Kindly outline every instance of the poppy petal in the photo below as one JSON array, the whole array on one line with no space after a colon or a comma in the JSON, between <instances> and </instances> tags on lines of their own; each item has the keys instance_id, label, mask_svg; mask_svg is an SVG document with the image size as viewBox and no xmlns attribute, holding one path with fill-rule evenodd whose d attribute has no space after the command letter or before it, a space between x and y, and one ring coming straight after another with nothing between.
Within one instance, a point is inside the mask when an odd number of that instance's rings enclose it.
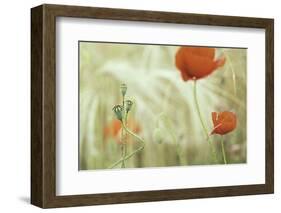
<instances>
[{"instance_id":1,"label":"poppy petal","mask_svg":"<svg viewBox=\"0 0 281 213\"><path fill-rule=\"evenodd\" d=\"M191 47L183 46L185 47L180 47L176 54L175 59L175 64L178 69L181 73L182 78L185 82L189 79L195 79L193 80L199 79L205 77L209 75L219 67L223 66L225 62L225 58L223 57L216 60L215 59L215 48L197 47Z\"/></svg>"},{"instance_id":2,"label":"poppy petal","mask_svg":"<svg viewBox=\"0 0 281 213\"><path fill-rule=\"evenodd\" d=\"M196 55L188 53L184 54L188 57L185 58L185 65L188 71L188 74L193 77L197 78L201 78L206 76L212 73L215 69L217 65L214 61L209 58Z\"/></svg>"},{"instance_id":3,"label":"poppy petal","mask_svg":"<svg viewBox=\"0 0 281 213\"><path fill-rule=\"evenodd\" d=\"M190 79L190 78L187 74L186 72L182 71L181 72L181 76L184 81L186 81Z\"/></svg>"},{"instance_id":4,"label":"poppy petal","mask_svg":"<svg viewBox=\"0 0 281 213\"><path fill-rule=\"evenodd\" d=\"M187 51L191 52L191 53L199 56L206 57L213 60L215 56L215 48L199 47L185 47L185 51Z\"/></svg>"},{"instance_id":5,"label":"poppy petal","mask_svg":"<svg viewBox=\"0 0 281 213\"><path fill-rule=\"evenodd\" d=\"M235 113L227 111L223 111L225 112L218 112L220 113L212 112L212 117L214 128L212 132L212 134L219 134L223 135L228 133L232 131L236 128L237 123L237 119Z\"/></svg>"},{"instance_id":6,"label":"poppy petal","mask_svg":"<svg viewBox=\"0 0 281 213\"><path fill-rule=\"evenodd\" d=\"M190 78L187 73L187 68L185 64L185 58L184 49L182 48L180 48L176 55L176 59L175 63L177 68L178 68L181 74L182 79L185 81L186 81Z\"/></svg>"}]
</instances>

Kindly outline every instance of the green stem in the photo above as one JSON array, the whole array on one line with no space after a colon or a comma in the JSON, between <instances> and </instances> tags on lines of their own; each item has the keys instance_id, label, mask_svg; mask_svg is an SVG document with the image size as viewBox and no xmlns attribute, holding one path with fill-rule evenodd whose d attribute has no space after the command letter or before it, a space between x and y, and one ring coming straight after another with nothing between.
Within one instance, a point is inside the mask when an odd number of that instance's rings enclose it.
<instances>
[{"instance_id":1,"label":"green stem","mask_svg":"<svg viewBox=\"0 0 281 213\"><path fill-rule=\"evenodd\" d=\"M227 164L226 156L225 151L224 145L223 136L221 136L221 147L223 156L224 164Z\"/></svg>"},{"instance_id":2,"label":"green stem","mask_svg":"<svg viewBox=\"0 0 281 213\"><path fill-rule=\"evenodd\" d=\"M128 155L127 154L127 132L125 132L125 136L124 141L125 139L124 148L124 156ZM128 125L127 120L128 114L129 113L125 112L125 124L124 124L127 128L127 123Z\"/></svg>"},{"instance_id":3,"label":"green stem","mask_svg":"<svg viewBox=\"0 0 281 213\"><path fill-rule=\"evenodd\" d=\"M115 167L124 161L127 160L133 156L137 153L143 150L144 149L145 143L143 139L134 133L125 126L123 122L122 121L122 126L125 130L128 133L137 139L141 145L140 147L128 155L123 158L123 157L119 160L117 161L109 167L111 169Z\"/></svg>"},{"instance_id":4,"label":"green stem","mask_svg":"<svg viewBox=\"0 0 281 213\"><path fill-rule=\"evenodd\" d=\"M125 159L124 159L126 155L125 153L126 151L125 152L126 148L126 137L125 132L123 127L122 125L121 136L121 155L123 160L122 161L121 168L125 168ZM125 104L124 96L122 96L122 100L123 114L123 119L126 115ZM125 120L125 124L126 126L126 122Z\"/></svg>"},{"instance_id":5,"label":"green stem","mask_svg":"<svg viewBox=\"0 0 281 213\"><path fill-rule=\"evenodd\" d=\"M203 118L200 110L199 103L197 97L197 88L196 84L197 82L198 81L194 80L194 91L193 89L194 95L194 99L197 111L200 121L201 124L206 137L206 139L211 149L212 155L213 160L216 162L217 162L217 157L216 152L213 146L212 145L208 132L208 130L203 120Z\"/></svg>"}]
</instances>

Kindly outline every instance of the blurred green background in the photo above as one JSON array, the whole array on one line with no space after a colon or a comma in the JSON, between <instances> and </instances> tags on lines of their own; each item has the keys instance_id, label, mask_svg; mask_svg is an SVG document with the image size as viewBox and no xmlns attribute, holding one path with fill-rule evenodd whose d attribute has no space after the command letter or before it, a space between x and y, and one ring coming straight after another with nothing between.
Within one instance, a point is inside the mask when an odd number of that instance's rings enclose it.
<instances>
[{"instance_id":1,"label":"blurred green background","mask_svg":"<svg viewBox=\"0 0 281 213\"><path fill-rule=\"evenodd\" d=\"M79 42L80 62L80 119L79 166L81 170L105 169L121 158L120 133L115 115L112 111L113 106L121 103L120 84L127 83L127 97L134 101L134 105L128 119L129 127L145 140L146 144L143 150L126 161L126 168L154 167L188 165L208 165L213 163L210 159L210 150L195 107L193 92L193 81L184 82L180 76L180 73L175 66L175 54L179 47L175 46L101 43L87 42ZM198 99L203 117L210 133L213 127L211 113L222 111L234 111L237 116L237 128L232 132L224 136L226 154L229 163L246 163L246 85L247 49L216 48L216 55L226 57L225 65L206 78L198 80L197 85ZM212 134L211 140L218 153L219 161L223 164L220 144L221 136ZM139 144L129 135L127 146L129 153L138 148ZM181 162L177 156L177 147L181 151Z\"/></svg>"}]
</instances>

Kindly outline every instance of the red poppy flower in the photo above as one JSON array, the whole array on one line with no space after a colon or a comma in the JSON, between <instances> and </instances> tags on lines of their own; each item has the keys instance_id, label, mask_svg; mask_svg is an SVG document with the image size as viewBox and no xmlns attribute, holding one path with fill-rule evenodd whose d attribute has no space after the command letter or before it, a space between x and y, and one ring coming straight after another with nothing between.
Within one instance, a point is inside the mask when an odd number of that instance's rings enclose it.
<instances>
[{"instance_id":1,"label":"red poppy flower","mask_svg":"<svg viewBox=\"0 0 281 213\"><path fill-rule=\"evenodd\" d=\"M121 128L121 122L118 120L114 120L106 126L104 128L104 134L105 138L114 137L116 137L118 134Z\"/></svg>"},{"instance_id":2,"label":"red poppy flower","mask_svg":"<svg viewBox=\"0 0 281 213\"><path fill-rule=\"evenodd\" d=\"M212 112L212 118L214 126L214 128L212 132L212 134L218 134L223 135L228 133L232 131L236 128L237 122L236 114L232 112L225 111L223 112Z\"/></svg>"},{"instance_id":3,"label":"red poppy flower","mask_svg":"<svg viewBox=\"0 0 281 213\"><path fill-rule=\"evenodd\" d=\"M118 120L113 120L113 121L109 123L109 124L105 126L103 132L105 140L106 139L110 138L114 138L115 139L117 143L121 143L120 136L121 128L122 126L120 121ZM139 133L141 130L140 126L134 121L130 119L129 121L128 119L127 125L129 129L136 133Z\"/></svg>"},{"instance_id":4,"label":"red poppy flower","mask_svg":"<svg viewBox=\"0 0 281 213\"><path fill-rule=\"evenodd\" d=\"M218 68L224 65L226 59L223 57L216 59L215 58L215 48L197 47L187 47L183 46L185 47L179 47L181 48L177 51L176 56L175 63L181 74L183 80L186 81L190 79L194 79L192 80L199 79L205 77L210 74Z\"/></svg>"}]
</instances>

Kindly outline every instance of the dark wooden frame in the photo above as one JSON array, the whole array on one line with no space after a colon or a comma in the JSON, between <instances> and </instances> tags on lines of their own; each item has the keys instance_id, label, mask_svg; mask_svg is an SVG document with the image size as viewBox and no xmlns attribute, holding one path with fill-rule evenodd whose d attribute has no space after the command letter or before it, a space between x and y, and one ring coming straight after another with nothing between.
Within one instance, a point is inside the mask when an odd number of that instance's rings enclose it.
<instances>
[{"instance_id":1,"label":"dark wooden frame","mask_svg":"<svg viewBox=\"0 0 281 213\"><path fill-rule=\"evenodd\" d=\"M44 208L74 206L106 204L140 202L213 197L274 193L274 188L274 72L274 19L208 15L176 13L134 10L101 8L55 5L42 5L31 9L31 126L31 203L37 206ZM227 186L189 189L179 189L133 192L80 195L56 196L56 92L56 59L55 55L56 51L56 17L69 17L102 19L136 21L167 23L187 24L236 27L259 28L265 29L266 35L266 113L266 135L265 139L266 145L266 163L265 172L266 170L265 184L236 186Z\"/></svg>"}]
</instances>

